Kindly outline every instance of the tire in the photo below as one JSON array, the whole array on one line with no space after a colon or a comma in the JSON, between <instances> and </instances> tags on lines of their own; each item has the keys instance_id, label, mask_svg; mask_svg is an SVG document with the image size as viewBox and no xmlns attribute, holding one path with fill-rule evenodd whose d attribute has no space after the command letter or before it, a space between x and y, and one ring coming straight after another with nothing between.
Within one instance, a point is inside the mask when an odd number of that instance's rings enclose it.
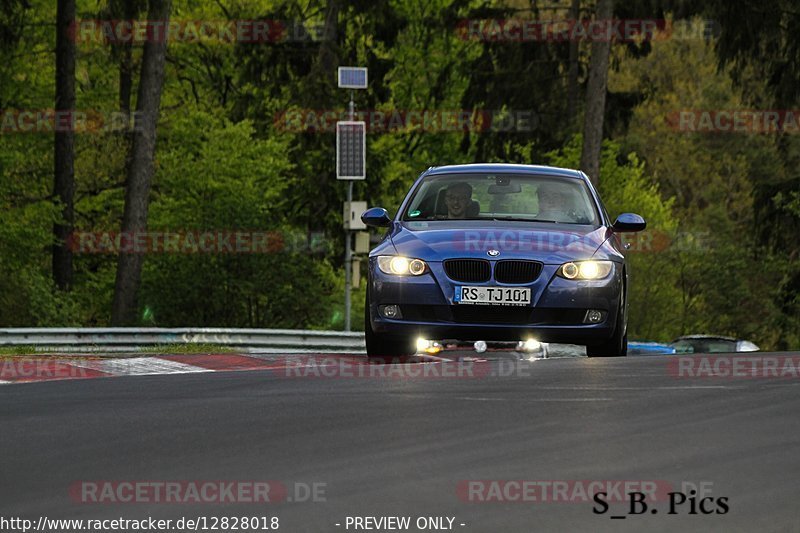
<instances>
[{"instance_id":1,"label":"tire","mask_svg":"<svg viewBox=\"0 0 800 533\"><path fill-rule=\"evenodd\" d=\"M604 343L586 346L586 352L588 357L623 357L627 356L627 336L625 314L625 292L623 288L620 300L620 308L618 312L614 331L610 339Z\"/></svg>"},{"instance_id":2,"label":"tire","mask_svg":"<svg viewBox=\"0 0 800 533\"><path fill-rule=\"evenodd\" d=\"M416 353L416 345L413 339L402 336L386 334L376 332L372 329L370 317L370 303L368 291L365 302L365 326L364 324L367 357L372 358L409 356Z\"/></svg>"},{"instance_id":3,"label":"tire","mask_svg":"<svg viewBox=\"0 0 800 533\"><path fill-rule=\"evenodd\" d=\"M621 331L619 323L618 323L613 334L611 339L603 344L591 345L586 346L586 352L588 357L625 357L627 354L627 333L620 335L618 331Z\"/></svg>"}]
</instances>

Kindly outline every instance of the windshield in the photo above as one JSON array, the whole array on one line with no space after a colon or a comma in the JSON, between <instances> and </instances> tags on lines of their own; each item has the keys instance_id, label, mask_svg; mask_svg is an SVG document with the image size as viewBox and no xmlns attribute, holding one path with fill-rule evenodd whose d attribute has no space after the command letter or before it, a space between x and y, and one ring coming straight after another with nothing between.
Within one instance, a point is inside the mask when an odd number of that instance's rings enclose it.
<instances>
[{"instance_id":1,"label":"windshield","mask_svg":"<svg viewBox=\"0 0 800 533\"><path fill-rule=\"evenodd\" d=\"M510 220L591 225L599 225L599 215L586 186L580 179L547 176L510 174L459 174L435 175L424 178L417 188L412 199L402 217L403 221L436 220Z\"/></svg>"}]
</instances>

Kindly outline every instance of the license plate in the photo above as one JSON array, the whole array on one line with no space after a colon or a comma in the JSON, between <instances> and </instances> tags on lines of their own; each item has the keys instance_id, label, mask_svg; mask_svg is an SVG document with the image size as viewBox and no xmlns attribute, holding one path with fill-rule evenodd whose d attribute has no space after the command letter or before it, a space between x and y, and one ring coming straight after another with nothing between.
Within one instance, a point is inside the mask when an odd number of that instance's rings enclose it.
<instances>
[{"instance_id":1,"label":"license plate","mask_svg":"<svg viewBox=\"0 0 800 533\"><path fill-rule=\"evenodd\" d=\"M530 304L531 292L530 288L488 287L482 286L455 286L454 302L461 304L486 305L501 305L522 306Z\"/></svg>"}]
</instances>

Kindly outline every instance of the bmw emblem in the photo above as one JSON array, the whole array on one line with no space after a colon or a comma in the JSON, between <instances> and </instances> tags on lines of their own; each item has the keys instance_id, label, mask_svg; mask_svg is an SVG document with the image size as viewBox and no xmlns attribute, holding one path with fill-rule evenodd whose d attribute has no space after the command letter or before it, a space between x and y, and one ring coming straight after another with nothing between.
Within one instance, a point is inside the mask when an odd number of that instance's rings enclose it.
<instances>
[{"instance_id":1,"label":"bmw emblem","mask_svg":"<svg viewBox=\"0 0 800 533\"><path fill-rule=\"evenodd\" d=\"M489 256L494 257L498 256L500 253L500 251L495 249L491 249L487 252Z\"/></svg>"}]
</instances>

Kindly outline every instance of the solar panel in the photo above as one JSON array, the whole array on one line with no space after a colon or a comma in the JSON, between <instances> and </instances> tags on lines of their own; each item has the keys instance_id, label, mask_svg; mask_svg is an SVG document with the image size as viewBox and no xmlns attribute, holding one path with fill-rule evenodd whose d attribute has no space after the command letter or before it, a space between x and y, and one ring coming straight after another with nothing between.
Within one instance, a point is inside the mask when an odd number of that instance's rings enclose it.
<instances>
[{"instance_id":1,"label":"solar panel","mask_svg":"<svg viewBox=\"0 0 800 533\"><path fill-rule=\"evenodd\" d=\"M338 67L338 85L340 88L361 89L367 89L367 68L355 67Z\"/></svg>"},{"instance_id":2,"label":"solar panel","mask_svg":"<svg viewBox=\"0 0 800 533\"><path fill-rule=\"evenodd\" d=\"M336 163L337 179L342 180L363 180L366 176L365 166L366 162L366 123L362 121L339 121L336 125L336 133L337 159Z\"/></svg>"}]
</instances>

